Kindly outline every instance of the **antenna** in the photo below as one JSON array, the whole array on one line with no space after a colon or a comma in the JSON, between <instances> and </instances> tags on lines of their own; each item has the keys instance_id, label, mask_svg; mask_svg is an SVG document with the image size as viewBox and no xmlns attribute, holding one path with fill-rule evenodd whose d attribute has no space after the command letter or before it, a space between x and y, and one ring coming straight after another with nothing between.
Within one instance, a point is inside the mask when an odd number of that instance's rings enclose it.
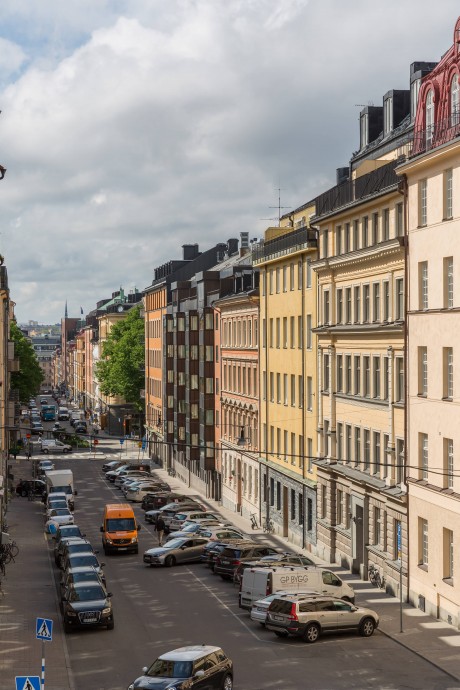
<instances>
[{"instance_id":1,"label":"antenna","mask_svg":"<svg viewBox=\"0 0 460 690\"><path fill-rule=\"evenodd\" d=\"M278 222L278 227L280 226L281 214L281 210L283 209L292 208L290 207L281 205L281 187L277 187L279 188L276 188L278 192L278 205L276 206L269 206L270 209L278 209L278 217L267 218L263 218L260 220L277 220Z\"/></svg>"}]
</instances>

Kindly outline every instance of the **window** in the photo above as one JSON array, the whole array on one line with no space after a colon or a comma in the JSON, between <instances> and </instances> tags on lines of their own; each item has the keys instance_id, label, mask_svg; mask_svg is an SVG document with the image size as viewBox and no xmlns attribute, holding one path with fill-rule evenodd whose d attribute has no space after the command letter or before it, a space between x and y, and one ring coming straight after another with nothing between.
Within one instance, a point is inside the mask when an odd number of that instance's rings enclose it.
<instances>
[{"instance_id":1,"label":"window","mask_svg":"<svg viewBox=\"0 0 460 690\"><path fill-rule=\"evenodd\" d=\"M370 431L367 429L365 429L363 439L364 449L363 447L364 453L364 469L369 472L370 466Z\"/></svg>"},{"instance_id":2,"label":"window","mask_svg":"<svg viewBox=\"0 0 460 690\"><path fill-rule=\"evenodd\" d=\"M336 229L336 254L339 255L342 253L342 232L341 225L338 225Z\"/></svg>"},{"instance_id":3,"label":"window","mask_svg":"<svg viewBox=\"0 0 460 690\"><path fill-rule=\"evenodd\" d=\"M419 227L426 226L427 222L427 179L419 180L419 216L418 223Z\"/></svg>"},{"instance_id":4,"label":"window","mask_svg":"<svg viewBox=\"0 0 460 690\"><path fill-rule=\"evenodd\" d=\"M342 289L338 289L336 295L336 304L337 314L336 318L337 324L341 324L343 320L343 291Z\"/></svg>"},{"instance_id":5,"label":"window","mask_svg":"<svg viewBox=\"0 0 460 690\"><path fill-rule=\"evenodd\" d=\"M361 430L359 427L355 427L354 430L354 443L355 461L355 465L359 465L361 460Z\"/></svg>"},{"instance_id":6,"label":"window","mask_svg":"<svg viewBox=\"0 0 460 690\"><path fill-rule=\"evenodd\" d=\"M337 371L337 391L339 392L343 392L343 356L341 355L337 355L336 363Z\"/></svg>"},{"instance_id":7,"label":"window","mask_svg":"<svg viewBox=\"0 0 460 690\"><path fill-rule=\"evenodd\" d=\"M360 117L360 134L361 150L369 143L368 138L368 113L362 113Z\"/></svg>"},{"instance_id":8,"label":"window","mask_svg":"<svg viewBox=\"0 0 460 690\"><path fill-rule=\"evenodd\" d=\"M312 350L312 318L311 314L307 314L306 321L306 346L308 350Z\"/></svg>"},{"instance_id":9,"label":"window","mask_svg":"<svg viewBox=\"0 0 460 690\"><path fill-rule=\"evenodd\" d=\"M281 323L280 318L276 318L276 348L278 349L280 348L281 332Z\"/></svg>"},{"instance_id":10,"label":"window","mask_svg":"<svg viewBox=\"0 0 460 690\"><path fill-rule=\"evenodd\" d=\"M380 363L380 356L374 356L373 359L373 398L380 398L380 382L381 378Z\"/></svg>"},{"instance_id":11,"label":"window","mask_svg":"<svg viewBox=\"0 0 460 690\"><path fill-rule=\"evenodd\" d=\"M457 73L455 73L452 78L451 82L450 95L450 104L451 126L458 125L460 121L459 92L459 78Z\"/></svg>"},{"instance_id":12,"label":"window","mask_svg":"<svg viewBox=\"0 0 460 690\"><path fill-rule=\"evenodd\" d=\"M363 393L364 397L370 397L370 356L363 356Z\"/></svg>"},{"instance_id":13,"label":"window","mask_svg":"<svg viewBox=\"0 0 460 690\"><path fill-rule=\"evenodd\" d=\"M420 78L415 80L411 84L410 88L411 94L411 120L413 121L415 118L417 107L419 92L420 90L421 80Z\"/></svg>"},{"instance_id":14,"label":"window","mask_svg":"<svg viewBox=\"0 0 460 690\"><path fill-rule=\"evenodd\" d=\"M300 260L298 263L298 290L302 290L303 284L302 264L302 263Z\"/></svg>"},{"instance_id":15,"label":"window","mask_svg":"<svg viewBox=\"0 0 460 690\"><path fill-rule=\"evenodd\" d=\"M283 348L287 350L288 344L288 322L287 317L283 317Z\"/></svg>"},{"instance_id":16,"label":"window","mask_svg":"<svg viewBox=\"0 0 460 690\"><path fill-rule=\"evenodd\" d=\"M366 248L368 246L369 242L369 220L368 216L364 216L362 219L362 247Z\"/></svg>"},{"instance_id":17,"label":"window","mask_svg":"<svg viewBox=\"0 0 460 690\"><path fill-rule=\"evenodd\" d=\"M418 347L418 395L426 397L427 393L428 378L427 361L427 347L423 346Z\"/></svg>"},{"instance_id":18,"label":"window","mask_svg":"<svg viewBox=\"0 0 460 690\"><path fill-rule=\"evenodd\" d=\"M270 372L270 402L274 402L274 398L275 394L274 389L274 372Z\"/></svg>"},{"instance_id":19,"label":"window","mask_svg":"<svg viewBox=\"0 0 460 690\"><path fill-rule=\"evenodd\" d=\"M372 244L374 245L378 243L379 241L379 215L377 212L372 214Z\"/></svg>"},{"instance_id":20,"label":"window","mask_svg":"<svg viewBox=\"0 0 460 690\"><path fill-rule=\"evenodd\" d=\"M291 315L290 320L290 333L291 349L295 347L295 317Z\"/></svg>"},{"instance_id":21,"label":"window","mask_svg":"<svg viewBox=\"0 0 460 690\"><path fill-rule=\"evenodd\" d=\"M290 266L290 290L292 291L294 290L295 276L295 267L293 263L291 263Z\"/></svg>"},{"instance_id":22,"label":"window","mask_svg":"<svg viewBox=\"0 0 460 690\"><path fill-rule=\"evenodd\" d=\"M453 295L453 257L446 257L443 261L443 283L444 291L444 308L452 309L454 304Z\"/></svg>"},{"instance_id":23,"label":"window","mask_svg":"<svg viewBox=\"0 0 460 690\"><path fill-rule=\"evenodd\" d=\"M355 355L354 358L354 395L359 396L361 392L361 359L360 355Z\"/></svg>"},{"instance_id":24,"label":"window","mask_svg":"<svg viewBox=\"0 0 460 690\"><path fill-rule=\"evenodd\" d=\"M418 529L419 545L418 562L420 566L428 567L428 520L418 517Z\"/></svg>"},{"instance_id":25,"label":"window","mask_svg":"<svg viewBox=\"0 0 460 690\"><path fill-rule=\"evenodd\" d=\"M325 354L323 357L323 391L325 392L329 392L329 381L330 369L329 354Z\"/></svg>"},{"instance_id":26,"label":"window","mask_svg":"<svg viewBox=\"0 0 460 690\"><path fill-rule=\"evenodd\" d=\"M418 263L419 287L419 310L428 310L428 262L424 261Z\"/></svg>"},{"instance_id":27,"label":"window","mask_svg":"<svg viewBox=\"0 0 460 690\"><path fill-rule=\"evenodd\" d=\"M343 491L338 489L336 493L336 522L337 526L342 524L343 516Z\"/></svg>"},{"instance_id":28,"label":"window","mask_svg":"<svg viewBox=\"0 0 460 690\"><path fill-rule=\"evenodd\" d=\"M288 406L288 397L289 393L288 388L288 374L284 373L286 374L283 374L283 378L284 398L284 405Z\"/></svg>"},{"instance_id":29,"label":"window","mask_svg":"<svg viewBox=\"0 0 460 690\"><path fill-rule=\"evenodd\" d=\"M443 348L443 399L452 400L453 396L453 348Z\"/></svg>"},{"instance_id":30,"label":"window","mask_svg":"<svg viewBox=\"0 0 460 690\"><path fill-rule=\"evenodd\" d=\"M328 256L328 234L329 236L328 230L324 230L323 235L323 258L327 258Z\"/></svg>"},{"instance_id":31,"label":"window","mask_svg":"<svg viewBox=\"0 0 460 690\"><path fill-rule=\"evenodd\" d=\"M287 271L288 267L286 266L287 265L283 266L283 292L287 292Z\"/></svg>"},{"instance_id":32,"label":"window","mask_svg":"<svg viewBox=\"0 0 460 690\"><path fill-rule=\"evenodd\" d=\"M444 208L443 219L446 220L452 219L453 215L453 169L449 169L444 172L443 180L444 184Z\"/></svg>"},{"instance_id":33,"label":"window","mask_svg":"<svg viewBox=\"0 0 460 690\"><path fill-rule=\"evenodd\" d=\"M389 240L390 236L390 213L388 208L383 210L383 225L382 229L383 237L382 236L383 241Z\"/></svg>"},{"instance_id":34,"label":"window","mask_svg":"<svg viewBox=\"0 0 460 690\"><path fill-rule=\"evenodd\" d=\"M389 358L384 356L383 361L383 399L388 401L389 395Z\"/></svg>"},{"instance_id":35,"label":"window","mask_svg":"<svg viewBox=\"0 0 460 690\"><path fill-rule=\"evenodd\" d=\"M298 349L302 349L303 347L303 331L302 320L302 316L298 316Z\"/></svg>"},{"instance_id":36,"label":"window","mask_svg":"<svg viewBox=\"0 0 460 690\"><path fill-rule=\"evenodd\" d=\"M273 318L270 318L269 323L269 344L270 348L273 348L274 346L274 339Z\"/></svg>"},{"instance_id":37,"label":"window","mask_svg":"<svg viewBox=\"0 0 460 690\"><path fill-rule=\"evenodd\" d=\"M276 389L277 387L276 395L276 399L278 404L282 403L281 402L281 374L277 372L276 377Z\"/></svg>"},{"instance_id":38,"label":"window","mask_svg":"<svg viewBox=\"0 0 460 690\"><path fill-rule=\"evenodd\" d=\"M418 433L419 445L419 478L423 480L428 480L428 435L424 433Z\"/></svg>"},{"instance_id":39,"label":"window","mask_svg":"<svg viewBox=\"0 0 460 690\"><path fill-rule=\"evenodd\" d=\"M384 281L383 284L383 321L386 322L389 320L390 308L390 288L389 281Z\"/></svg>"},{"instance_id":40,"label":"window","mask_svg":"<svg viewBox=\"0 0 460 690\"><path fill-rule=\"evenodd\" d=\"M450 489L454 489L454 466L453 443L453 439L443 438L443 467L444 487Z\"/></svg>"},{"instance_id":41,"label":"window","mask_svg":"<svg viewBox=\"0 0 460 690\"><path fill-rule=\"evenodd\" d=\"M285 430L283 432L283 441L284 457L284 461L287 462L288 448L288 432L289 431Z\"/></svg>"},{"instance_id":42,"label":"window","mask_svg":"<svg viewBox=\"0 0 460 690\"><path fill-rule=\"evenodd\" d=\"M373 468L374 474L378 475L380 474L381 460L381 436L380 432L375 432L374 430L373 435Z\"/></svg>"},{"instance_id":43,"label":"window","mask_svg":"<svg viewBox=\"0 0 460 690\"><path fill-rule=\"evenodd\" d=\"M370 287L368 284L363 286L363 321L366 323L370 321Z\"/></svg>"},{"instance_id":44,"label":"window","mask_svg":"<svg viewBox=\"0 0 460 690\"><path fill-rule=\"evenodd\" d=\"M352 369L352 366L351 355L346 355L345 358L345 372L346 376L345 383L345 391L347 394L351 394Z\"/></svg>"},{"instance_id":45,"label":"window","mask_svg":"<svg viewBox=\"0 0 460 690\"><path fill-rule=\"evenodd\" d=\"M296 440L295 433L291 433L291 464L294 465L296 464Z\"/></svg>"},{"instance_id":46,"label":"window","mask_svg":"<svg viewBox=\"0 0 460 690\"><path fill-rule=\"evenodd\" d=\"M359 249L359 221L355 220L353 224L353 250L355 251Z\"/></svg>"},{"instance_id":47,"label":"window","mask_svg":"<svg viewBox=\"0 0 460 690\"><path fill-rule=\"evenodd\" d=\"M374 283L373 286L373 321L376 322L380 321L380 283Z\"/></svg>"},{"instance_id":48,"label":"window","mask_svg":"<svg viewBox=\"0 0 460 690\"><path fill-rule=\"evenodd\" d=\"M402 357L397 357L395 361L396 369L396 402L400 403L404 402L404 361Z\"/></svg>"},{"instance_id":49,"label":"window","mask_svg":"<svg viewBox=\"0 0 460 690\"><path fill-rule=\"evenodd\" d=\"M290 506L291 520L295 520L296 516L296 493L295 489L291 489L290 494L291 494L290 501Z\"/></svg>"},{"instance_id":50,"label":"window","mask_svg":"<svg viewBox=\"0 0 460 690\"><path fill-rule=\"evenodd\" d=\"M323 303L324 307L324 311L323 315L324 317L324 321L322 321L326 324L330 324L330 294L328 290L324 292L324 301Z\"/></svg>"},{"instance_id":51,"label":"window","mask_svg":"<svg viewBox=\"0 0 460 690\"><path fill-rule=\"evenodd\" d=\"M347 462L351 462L352 452L352 430L351 425L346 425L346 460Z\"/></svg>"},{"instance_id":52,"label":"window","mask_svg":"<svg viewBox=\"0 0 460 690\"><path fill-rule=\"evenodd\" d=\"M346 288L345 292L346 300L345 304L346 308L346 323L351 323L351 315L352 311L351 306L351 287L347 288Z\"/></svg>"},{"instance_id":53,"label":"window","mask_svg":"<svg viewBox=\"0 0 460 690\"><path fill-rule=\"evenodd\" d=\"M396 237L400 237L404 235L404 224L403 203L401 202L396 205L395 209L396 217Z\"/></svg>"},{"instance_id":54,"label":"window","mask_svg":"<svg viewBox=\"0 0 460 690\"><path fill-rule=\"evenodd\" d=\"M311 289L312 285L312 276L311 263L311 259L307 259L306 264L306 287ZM300 267L302 267L302 265L300 262Z\"/></svg>"},{"instance_id":55,"label":"window","mask_svg":"<svg viewBox=\"0 0 460 690\"><path fill-rule=\"evenodd\" d=\"M325 485L321 485L321 516L324 520L327 516L327 486Z\"/></svg>"},{"instance_id":56,"label":"window","mask_svg":"<svg viewBox=\"0 0 460 690\"><path fill-rule=\"evenodd\" d=\"M298 390L299 408L303 408L304 397L303 384L303 377L301 374L299 377L298 386Z\"/></svg>"},{"instance_id":57,"label":"window","mask_svg":"<svg viewBox=\"0 0 460 690\"><path fill-rule=\"evenodd\" d=\"M360 306L361 292L361 287L359 286L355 286L354 289L354 321L355 323L359 323L361 314L360 315L361 310Z\"/></svg>"},{"instance_id":58,"label":"window","mask_svg":"<svg viewBox=\"0 0 460 690\"><path fill-rule=\"evenodd\" d=\"M277 294L280 293L280 267L276 268L276 292Z\"/></svg>"},{"instance_id":59,"label":"window","mask_svg":"<svg viewBox=\"0 0 460 690\"><path fill-rule=\"evenodd\" d=\"M373 541L374 545L379 546L381 542L381 511L379 507L374 507L374 520Z\"/></svg>"},{"instance_id":60,"label":"window","mask_svg":"<svg viewBox=\"0 0 460 690\"><path fill-rule=\"evenodd\" d=\"M343 424L338 422L337 427L336 441L337 453L337 459L342 461L343 457Z\"/></svg>"},{"instance_id":61,"label":"window","mask_svg":"<svg viewBox=\"0 0 460 690\"><path fill-rule=\"evenodd\" d=\"M451 580L454 575L454 536L452 531L443 527L443 579L447 580Z\"/></svg>"},{"instance_id":62,"label":"window","mask_svg":"<svg viewBox=\"0 0 460 690\"><path fill-rule=\"evenodd\" d=\"M350 250L350 225L351 224L347 223L345 224L344 237L345 253L348 253Z\"/></svg>"},{"instance_id":63,"label":"window","mask_svg":"<svg viewBox=\"0 0 460 690\"><path fill-rule=\"evenodd\" d=\"M396 284L396 320L404 320L404 278L399 278L395 280Z\"/></svg>"},{"instance_id":64,"label":"window","mask_svg":"<svg viewBox=\"0 0 460 690\"><path fill-rule=\"evenodd\" d=\"M295 375L293 374L291 374L291 406L295 406L296 389L295 382Z\"/></svg>"},{"instance_id":65,"label":"window","mask_svg":"<svg viewBox=\"0 0 460 690\"><path fill-rule=\"evenodd\" d=\"M433 90L430 90L426 97L425 123L426 137L426 145L427 149L431 147L433 141L434 127L434 99Z\"/></svg>"},{"instance_id":66,"label":"window","mask_svg":"<svg viewBox=\"0 0 460 690\"><path fill-rule=\"evenodd\" d=\"M312 409L313 386L312 377L307 377L307 408L310 412ZM301 395L303 400L303 394L302 385L301 381L302 377L299 377L299 400ZM299 406L303 406L300 403Z\"/></svg>"}]
</instances>

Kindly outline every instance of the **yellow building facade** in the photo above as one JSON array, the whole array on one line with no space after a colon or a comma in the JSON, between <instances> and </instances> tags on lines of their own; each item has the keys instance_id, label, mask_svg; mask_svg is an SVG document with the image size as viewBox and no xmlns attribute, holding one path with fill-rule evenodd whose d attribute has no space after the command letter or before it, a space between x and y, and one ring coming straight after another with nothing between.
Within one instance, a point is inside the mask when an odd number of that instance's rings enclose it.
<instances>
[{"instance_id":1,"label":"yellow building facade","mask_svg":"<svg viewBox=\"0 0 460 690\"><path fill-rule=\"evenodd\" d=\"M283 217L279 227L267 229L263 240L253 247L253 263L260 271L260 327L261 333L259 349L260 385L259 429L260 433L261 517L278 533L304 548L314 549L316 541L315 517L316 511L316 474L313 460L317 453L316 413L312 397L316 386L316 338L312 329L316 321L316 282L310 265L316 257L317 245L316 232L309 227L309 217L314 211L314 206L308 204Z\"/></svg>"}]
</instances>

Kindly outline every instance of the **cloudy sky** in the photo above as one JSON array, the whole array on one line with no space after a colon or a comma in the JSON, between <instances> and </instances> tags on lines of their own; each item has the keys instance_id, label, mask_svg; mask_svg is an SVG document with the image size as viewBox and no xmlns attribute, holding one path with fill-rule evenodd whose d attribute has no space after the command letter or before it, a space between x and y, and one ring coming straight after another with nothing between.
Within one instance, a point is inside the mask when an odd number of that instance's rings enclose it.
<instances>
[{"instance_id":1,"label":"cloudy sky","mask_svg":"<svg viewBox=\"0 0 460 690\"><path fill-rule=\"evenodd\" d=\"M383 94L391 88L409 88L409 64L415 60L437 61L452 43L459 6L455 0L443 0L435 6L427 0L387 0L376 4L363 0L57 0L1 0L0 15L0 162L8 171L0 186L0 252L4 255L18 321L58 322L68 301L70 317L89 310L119 287L144 289L151 282L154 267L181 254L181 244L197 241L202 249L246 231L258 238L277 212L279 186L284 207L296 207L335 184L335 168L346 164L357 146L359 105L381 104Z\"/></svg>"}]
</instances>

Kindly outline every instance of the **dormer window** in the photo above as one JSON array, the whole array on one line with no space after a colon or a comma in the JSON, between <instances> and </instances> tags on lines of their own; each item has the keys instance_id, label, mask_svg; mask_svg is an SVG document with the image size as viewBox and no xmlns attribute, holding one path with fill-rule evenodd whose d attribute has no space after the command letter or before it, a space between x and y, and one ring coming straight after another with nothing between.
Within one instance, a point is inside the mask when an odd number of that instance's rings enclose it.
<instances>
[{"instance_id":1,"label":"dormer window","mask_svg":"<svg viewBox=\"0 0 460 690\"><path fill-rule=\"evenodd\" d=\"M360 129L361 149L368 145L369 141L369 131L368 114L366 113L362 113L360 119Z\"/></svg>"},{"instance_id":2,"label":"dormer window","mask_svg":"<svg viewBox=\"0 0 460 690\"><path fill-rule=\"evenodd\" d=\"M434 129L434 101L433 90L431 89L428 93L426 97L425 127L426 131L426 144L427 148L431 147L433 141Z\"/></svg>"},{"instance_id":3,"label":"dormer window","mask_svg":"<svg viewBox=\"0 0 460 690\"><path fill-rule=\"evenodd\" d=\"M459 125L460 119L460 107L459 98L460 94L459 89L459 78L457 73L455 73L451 81L450 101L451 126Z\"/></svg>"},{"instance_id":4,"label":"dormer window","mask_svg":"<svg viewBox=\"0 0 460 690\"><path fill-rule=\"evenodd\" d=\"M393 98L394 97L390 96L384 100L384 136L388 135L393 129Z\"/></svg>"},{"instance_id":5,"label":"dormer window","mask_svg":"<svg viewBox=\"0 0 460 690\"><path fill-rule=\"evenodd\" d=\"M421 78L414 80L411 84L411 118L412 122L415 119L419 94L421 83Z\"/></svg>"}]
</instances>

